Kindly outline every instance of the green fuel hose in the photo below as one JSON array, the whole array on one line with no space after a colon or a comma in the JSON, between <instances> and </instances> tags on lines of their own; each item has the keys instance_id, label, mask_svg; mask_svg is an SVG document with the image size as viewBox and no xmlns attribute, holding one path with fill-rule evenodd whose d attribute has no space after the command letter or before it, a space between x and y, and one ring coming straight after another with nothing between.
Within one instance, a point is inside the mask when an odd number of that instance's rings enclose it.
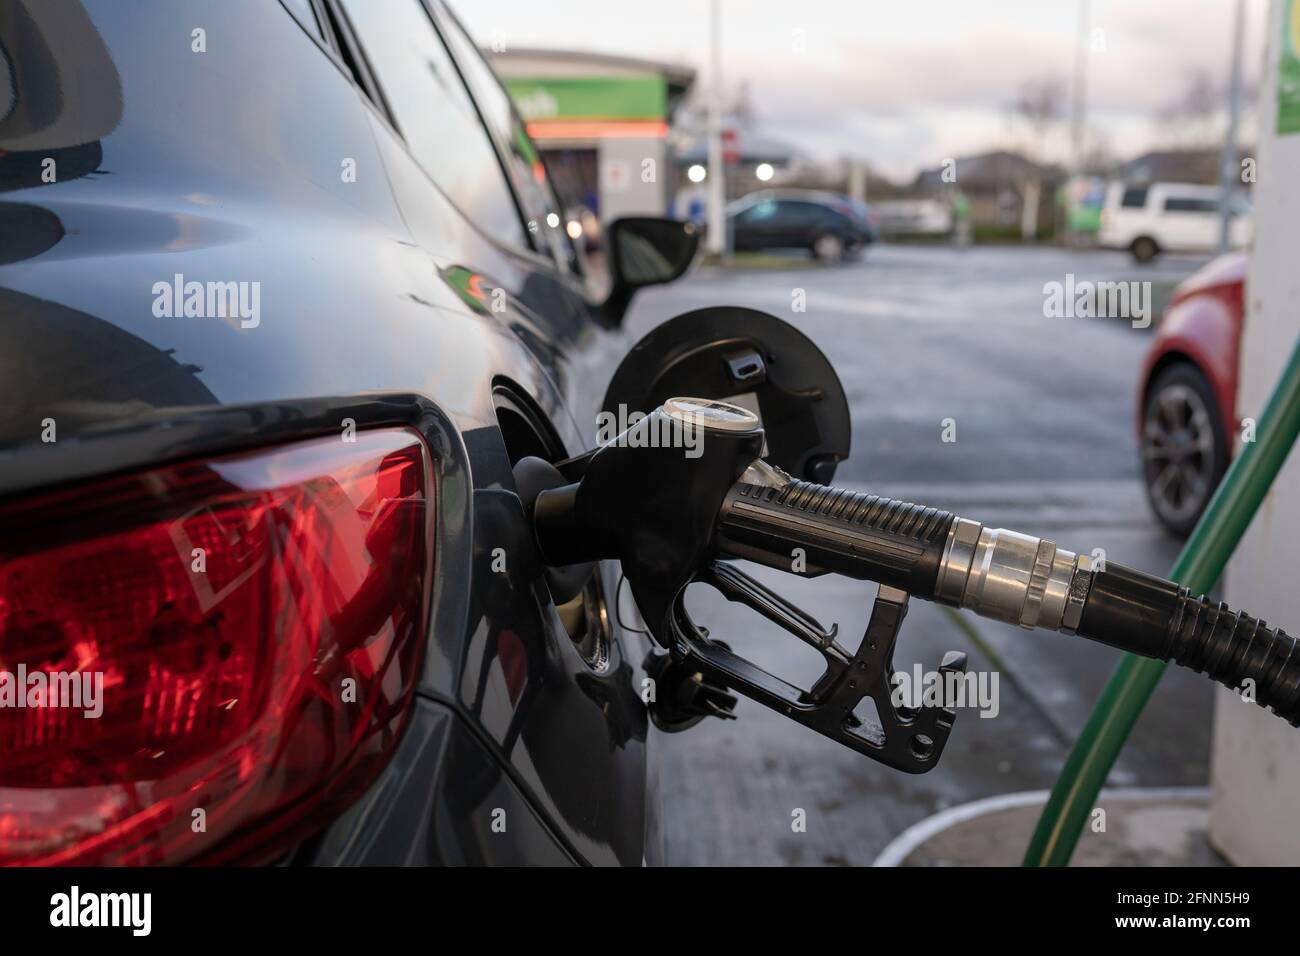
<instances>
[{"instance_id":1,"label":"green fuel hose","mask_svg":"<svg viewBox=\"0 0 1300 956\"><path fill-rule=\"evenodd\" d=\"M1023 861L1026 866L1066 866L1098 795L1118 755L1167 666L1166 662L1125 653L1102 693L1053 788L1032 837ZM1229 469L1170 573L1171 580L1188 588L1194 595L1210 591L1218 579L1300 433L1300 344L1299 340L1258 422L1255 442L1246 444Z\"/></svg>"}]
</instances>

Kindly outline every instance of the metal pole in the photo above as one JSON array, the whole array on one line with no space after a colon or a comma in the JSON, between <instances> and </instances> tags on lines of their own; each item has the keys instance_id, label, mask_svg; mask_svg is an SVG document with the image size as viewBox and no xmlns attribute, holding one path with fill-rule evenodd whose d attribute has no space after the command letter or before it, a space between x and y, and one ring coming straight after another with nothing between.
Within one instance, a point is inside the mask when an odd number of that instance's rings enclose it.
<instances>
[{"instance_id":1,"label":"metal pole","mask_svg":"<svg viewBox=\"0 0 1300 956\"><path fill-rule=\"evenodd\" d=\"M1090 7L1089 0L1079 0L1079 13L1076 58L1073 82L1072 113L1072 145L1073 155L1070 169L1076 175L1082 172L1084 161L1086 126L1085 112L1086 104L1086 74L1088 55L1088 35L1090 31Z\"/></svg>"},{"instance_id":2,"label":"metal pole","mask_svg":"<svg viewBox=\"0 0 1300 956\"><path fill-rule=\"evenodd\" d=\"M721 74L721 0L711 0L711 31L710 96L708 116L707 219L706 247L709 254L722 255L726 249L725 188L725 172L722 140L723 108L723 94Z\"/></svg>"},{"instance_id":3,"label":"metal pole","mask_svg":"<svg viewBox=\"0 0 1300 956\"><path fill-rule=\"evenodd\" d=\"M1064 220L1062 232L1067 245L1073 245L1077 239L1071 227L1070 217L1076 179L1084 173L1086 122L1085 115L1086 91L1086 73L1088 53L1088 37L1090 26L1090 13L1089 0L1079 0L1075 63L1072 81L1071 126L1071 156L1067 167L1069 175L1064 193L1065 201L1063 210L1057 205L1058 212L1063 212Z\"/></svg>"},{"instance_id":4,"label":"metal pole","mask_svg":"<svg viewBox=\"0 0 1300 956\"><path fill-rule=\"evenodd\" d=\"M1235 8L1228 97L1228 124L1223 148L1220 171L1220 204L1221 224L1219 246L1220 255L1229 251L1232 214L1231 203L1238 182L1237 149L1237 134L1240 110L1241 90L1241 70L1245 0L1237 0Z\"/></svg>"}]
</instances>

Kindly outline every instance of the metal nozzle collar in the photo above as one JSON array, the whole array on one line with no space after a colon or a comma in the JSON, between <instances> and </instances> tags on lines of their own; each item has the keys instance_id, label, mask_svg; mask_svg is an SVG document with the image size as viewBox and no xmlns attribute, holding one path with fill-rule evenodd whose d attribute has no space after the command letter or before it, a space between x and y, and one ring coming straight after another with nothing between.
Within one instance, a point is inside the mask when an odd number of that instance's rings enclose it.
<instances>
[{"instance_id":1,"label":"metal nozzle collar","mask_svg":"<svg viewBox=\"0 0 1300 956\"><path fill-rule=\"evenodd\" d=\"M972 610L984 616L1027 628L1040 627L1071 632L1077 627L1090 582L1092 568L1089 559L1057 547L1052 541L1001 529L989 529L968 519L956 518L951 526L940 566L934 597L939 601Z\"/></svg>"}]
</instances>

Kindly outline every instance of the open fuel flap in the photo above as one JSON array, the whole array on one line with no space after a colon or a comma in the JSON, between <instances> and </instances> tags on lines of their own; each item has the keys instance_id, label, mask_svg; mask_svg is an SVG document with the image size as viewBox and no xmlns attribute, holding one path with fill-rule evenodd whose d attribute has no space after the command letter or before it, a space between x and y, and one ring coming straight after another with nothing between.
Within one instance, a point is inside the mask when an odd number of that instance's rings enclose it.
<instances>
[{"instance_id":1,"label":"open fuel flap","mask_svg":"<svg viewBox=\"0 0 1300 956\"><path fill-rule=\"evenodd\" d=\"M603 411L622 420L631 412L649 413L676 395L727 401L758 414L765 433L764 459L795 477L826 484L832 479L838 462L848 457L850 446L850 415L841 382L824 353L800 331L775 316L741 307L711 307L684 313L656 327L631 350L614 373L603 402Z\"/></svg>"}]
</instances>

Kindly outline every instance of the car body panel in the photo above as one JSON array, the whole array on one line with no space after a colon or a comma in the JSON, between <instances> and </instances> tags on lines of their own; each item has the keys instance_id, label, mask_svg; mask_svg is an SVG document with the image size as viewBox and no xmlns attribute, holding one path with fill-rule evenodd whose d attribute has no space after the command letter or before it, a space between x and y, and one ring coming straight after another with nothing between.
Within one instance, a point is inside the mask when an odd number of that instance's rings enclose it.
<instances>
[{"instance_id":1,"label":"car body panel","mask_svg":"<svg viewBox=\"0 0 1300 956\"><path fill-rule=\"evenodd\" d=\"M1136 413L1138 431L1140 436L1145 399L1155 376L1172 362L1187 362L1197 367L1210 383L1218 405L1225 435L1233 435L1240 425L1236 412L1239 350L1242 325L1247 258L1244 253L1232 253L1213 261L1180 284L1170 302L1143 363Z\"/></svg>"},{"instance_id":2,"label":"car body panel","mask_svg":"<svg viewBox=\"0 0 1300 956\"><path fill-rule=\"evenodd\" d=\"M548 865L566 865L576 862L519 788L492 755L488 747L452 709L429 699L417 699L403 746L377 779L368 800L349 808L334 827L322 834L310 850L310 859L337 865ZM429 789L411 787L411 780L426 781Z\"/></svg>"},{"instance_id":3,"label":"car body panel","mask_svg":"<svg viewBox=\"0 0 1300 956\"><path fill-rule=\"evenodd\" d=\"M440 555L441 588L465 594L459 625L432 628L421 693L455 715L534 812L561 857L584 862L638 864L645 859L647 726L635 676L646 642L615 623L610 666L596 672L580 657L558 618L535 563L495 413L494 389L504 381L529 398L571 454L587 447L607 375L624 349L621 334L601 328L579 280L539 253L502 246L480 232L414 163L384 116L281 6L256 0L155 2L125 10L112 0L51 0L38 6L55 78L95 71L121 94L100 100L100 115L77 120L97 138L81 143L42 139L51 125L9 116L0 131L0 285L0 461L15 462L41 446L42 421L53 418L65 447L219 408L244 408L253 416L325 397L407 393L436 406L463 440L467 465L459 497L444 503L467 530L461 552ZM160 290L180 274L185 282L258 282L258 318L157 315ZM378 813L384 801L458 800L461 781L445 762L428 763L430 736L415 732L394 758L413 794L398 798L378 784L354 810L361 816ZM53 144L77 157L52 184L41 179L42 160ZM314 862L326 863L350 824L342 820L316 843ZM511 551L505 574L486 567L494 548ZM196 24L206 31L207 53L190 49ZM614 594L616 568L603 568L607 593ZM355 183L339 175L346 160L356 167ZM19 71L16 85L22 96L32 74ZM366 861L401 861L375 849Z\"/></svg>"}]
</instances>

